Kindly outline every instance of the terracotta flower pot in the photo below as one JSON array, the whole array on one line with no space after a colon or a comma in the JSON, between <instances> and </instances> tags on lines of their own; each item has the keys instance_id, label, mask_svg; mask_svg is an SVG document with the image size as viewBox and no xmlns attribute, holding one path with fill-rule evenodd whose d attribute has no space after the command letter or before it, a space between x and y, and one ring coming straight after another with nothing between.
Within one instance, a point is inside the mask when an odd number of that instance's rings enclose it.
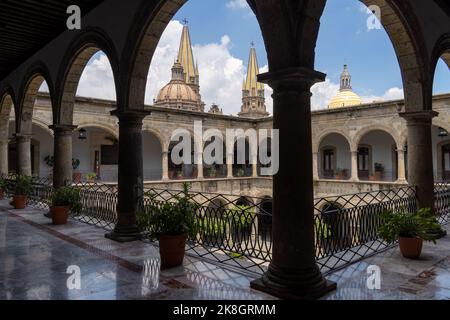
<instances>
[{"instance_id":1,"label":"terracotta flower pot","mask_svg":"<svg viewBox=\"0 0 450 320\"><path fill-rule=\"evenodd\" d=\"M55 225L62 225L67 223L69 210L69 206L52 206L50 209L52 219L52 223Z\"/></svg>"},{"instance_id":2,"label":"terracotta flower pot","mask_svg":"<svg viewBox=\"0 0 450 320\"><path fill-rule=\"evenodd\" d=\"M4 193L5 193L3 189L0 188L0 199L1 201L4 197Z\"/></svg>"},{"instance_id":3,"label":"terracotta flower pot","mask_svg":"<svg viewBox=\"0 0 450 320\"><path fill-rule=\"evenodd\" d=\"M79 172L74 172L73 175L73 182L76 183L80 183L82 178L82 174Z\"/></svg>"},{"instance_id":4,"label":"terracotta flower pot","mask_svg":"<svg viewBox=\"0 0 450 320\"><path fill-rule=\"evenodd\" d=\"M185 253L185 245L187 240L187 236L185 233L184 235L170 236L166 235L160 236L159 240L159 244L161 261L161 269L165 269L174 267L182 265Z\"/></svg>"},{"instance_id":5,"label":"terracotta flower pot","mask_svg":"<svg viewBox=\"0 0 450 320\"><path fill-rule=\"evenodd\" d=\"M407 258L414 259L418 259L421 254L422 249L423 239L416 237L415 238L399 237L399 244L400 250L403 256Z\"/></svg>"},{"instance_id":6,"label":"terracotta flower pot","mask_svg":"<svg viewBox=\"0 0 450 320\"><path fill-rule=\"evenodd\" d=\"M13 205L15 209L23 209L26 207L28 199L28 197L24 195L14 195L13 198Z\"/></svg>"}]
</instances>

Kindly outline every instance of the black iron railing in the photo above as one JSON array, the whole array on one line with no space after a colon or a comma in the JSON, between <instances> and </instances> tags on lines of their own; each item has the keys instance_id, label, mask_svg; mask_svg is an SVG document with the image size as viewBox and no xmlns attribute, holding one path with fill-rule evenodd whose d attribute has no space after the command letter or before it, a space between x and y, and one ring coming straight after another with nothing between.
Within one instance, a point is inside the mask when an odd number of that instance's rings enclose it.
<instances>
[{"instance_id":1,"label":"black iron railing","mask_svg":"<svg viewBox=\"0 0 450 320\"><path fill-rule=\"evenodd\" d=\"M346 195L334 196L316 199L314 220L315 232L316 259L321 271L325 274L343 267L395 245L386 243L379 238L378 230L382 223L382 213L388 210L412 212L416 210L416 198L415 189L410 186L401 188Z\"/></svg>"},{"instance_id":2,"label":"black iron railing","mask_svg":"<svg viewBox=\"0 0 450 320\"><path fill-rule=\"evenodd\" d=\"M265 199L233 195L191 192L188 198L199 206L196 212L198 231L188 242L187 253L196 257L257 273L263 273L272 259L272 208L271 199ZM314 216L316 259L321 271L326 274L393 246L380 240L378 236L378 229L382 222L381 214L387 210L404 210L412 212L416 210L416 196L414 187L403 187L395 189L320 198L315 200L314 205L315 209ZM72 215L74 219L111 230L117 222L117 186L87 183L73 186L81 189L83 209L80 214ZM182 191L147 189L137 194L143 194L140 203L141 210L157 210L164 203L182 195ZM46 210L48 209L53 188L48 180L39 180L35 179L33 183L33 191L28 205ZM441 183L435 185L436 203L436 211L442 224L450 221L450 184ZM7 182L7 195L13 195L14 177L4 177ZM146 241L156 241L148 237L149 232L143 232Z\"/></svg>"},{"instance_id":3,"label":"black iron railing","mask_svg":"<svg viewBox=\"0 0 450 320\"><path fill-rule=\"evenodd\" d=\"M450 222L450 183L444 183L435 183L435 211L439 218L439 222L442 224L446 224Z\"/></svg>"},{"instance_id":4,"label":"black iron railing","mask_svg":"<svg viewBox=\"0 0 450 320\"><path fill-rule=\"evenodd\" d=\"M252 197L244 197L231 195L191 192L188 196L190 201L196 204L198 208L196 212L197 224L197 234L189 239L187 249L188 254L258 273L264 271L271 259L272 245L271 236L272 214L265 210L265 204L271 200ZM183 195L183 191L174 191L154 189L145 189L142 205L143 210L157 210L163 203L172 201ZM148 236L149 232L144 232L144 236ZM147 240L156 241L147 237Z\"/></svg>"}]
</instances>

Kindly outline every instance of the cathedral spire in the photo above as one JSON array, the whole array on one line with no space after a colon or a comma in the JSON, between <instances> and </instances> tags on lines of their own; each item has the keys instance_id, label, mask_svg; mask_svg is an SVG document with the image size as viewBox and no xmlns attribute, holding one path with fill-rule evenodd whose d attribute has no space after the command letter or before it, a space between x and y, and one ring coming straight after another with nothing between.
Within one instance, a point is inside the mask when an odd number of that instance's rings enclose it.
<instances>
[{"instance_id":1,"label":"cathedral spire","mask_svg":"<svg viewBox=\"0 0 450 320\"><path fill-rule=\"evenodd\" d=\"M265 117L269 115L266 110L265 99L265 93L264 84L260 83L257 78L259 71L259 67L258 63L255 49L253 43L252 44L250 51L249 59L246 78L244 80L243 85L242 96L242 100L243 104L239 116L243 117L256 118Z\"/></svg>"},{"instance_id":2,"label":"cathedral spire","mask_svg":"<svg viewBox=\"0 0 450 320\"><path fill-rule=\"evenodd\" d=\"M250 53L248 65L246 78L245 78L243 90L248 91L251 96L257 96L260 90L261 91L264 96L264 84L257 82L257 76L259 73L259 67L257 59L255 47L251 46Z\"/></svg>"},{"instance_id":3,"label":"cathedral spire","mask_svg":"<svg viewBox=\"0 0 450 320\"><path fill-rule=\"evenodd\" d=\"M182 33L178 55L178 60L181 64L183 68L185 75L185 80L187 84L195 86L199 85L197 70L194 60L192 47L190 35L188 26L186 22L185 22Z\"/></svg>"},{"instance_id":4,"label":"cathedral spire","mask_svg":"<svg viewBox=\"0 0 450 320\"><path fill-rule=\"evenodd\" d=\"M346 63L344 66L344 69L341 75L340 80L340 91L348 90L352 90L351 83L351 76Z\"/></svg>"}]
</instances>

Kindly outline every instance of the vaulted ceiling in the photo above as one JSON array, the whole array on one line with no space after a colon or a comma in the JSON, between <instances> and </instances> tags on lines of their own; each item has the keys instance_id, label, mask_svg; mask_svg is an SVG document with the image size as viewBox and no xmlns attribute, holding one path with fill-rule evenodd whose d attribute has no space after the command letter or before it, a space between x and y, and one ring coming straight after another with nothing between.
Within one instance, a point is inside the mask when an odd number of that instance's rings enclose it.
<instances>
[{"instance_id":1,"label":"vaulted ceiling","mask_svg":"<svg viewBox=\"0 0 450 320\"><path fill-rule=\"evenodd\" d=\"M0 80L6 76L29 57L59 35L66 30L66 22L69 16L66 12L69 5L79 5L83 16L104 0L0 0Z\"/></svg>"}]
</instances>

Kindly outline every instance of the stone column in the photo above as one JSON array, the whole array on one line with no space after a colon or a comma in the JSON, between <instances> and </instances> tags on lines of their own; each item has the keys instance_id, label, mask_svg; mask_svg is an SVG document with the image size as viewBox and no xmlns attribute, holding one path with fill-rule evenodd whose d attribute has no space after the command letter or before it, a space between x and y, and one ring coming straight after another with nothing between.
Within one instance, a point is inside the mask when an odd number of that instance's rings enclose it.
<instances>
[{"instance_id":1,"label":"stone column","mask_svg":"<svg viewBox=\"0 0 450 320\"><path fill-rule=\"evenodd\" d=\"M257 153L251 155L252 159L251 158L252 168L252 177L254 178L258 177L258 158Z\"/></svg>"},{"instance_id":2,"label":"stone column","mask_svg":"<svg viewBox=\"0 0 450 320\"><path fill-rule=\"evenodd\" d=\"M5 140L6 141L0 140L0 175L2 174L7 175L9 171L8 170L8 142L9 141Z\"/></svg>"},{"instance_id":3,"label":"stone column","mask_svg":"<svg viewBox=\"0 0 450 320\"><path fill-rule=\"evenodd\" d=\"M202 179L204 178L203 165L203 152L201 151L196 151L194 157L195 155L197 170L197 179Z\"/></svg>"},{"instance_id":4,"label":"stone column","mask_svg":"<svg viewBox=\"0 0 450 320\"><path fill-rule=\"evenodd\" d=\"M310 89L315 82L325 80L325 75L310 69L300 68L293 68L285 70L260 75L258 80L268 83L273 89L274 112L273 117L273 128L279 131L279 170L273 177L273 217L272 228L273 250L272 260L267 271L262 278L256 280L251 283L252 288L266 292L279 297L290 299L296 299L300 298L311 299L317 298L336 288L335 284L329 282L323 277L315 260L316 256L314 230L313 180L312 167L313 162L312 155Z\"/></svg>"},{"instance_id":5,"label":"stone column","mask_svg":"<svg viewBox=\"0 0 450 320\"><path fill-rule=\"evenodd\" d=\"M49 127L54 133L54 155L53 178L53 184L54 188L59 188L63 186L72 181L72 175L73 171L72 164L72 146L73 132L78 126L67 125L63 125L53 125Z\"/></svg>"},{"instance_id":6,"label":"stone column","mask_svg":"<svg viewBox=\"0 0 450 320\"><path fill-rule=\"evenodd\" d=\"M30 176L32 175L31 162L31 135L24 135L16 134L15 139L16 137L17 151L17 158L18 164L17 162L18 173L22 175Z\"/></svg>"},{"instance_id":7,"label":"stone column","mask_svg":"<svg viewBox=\"0 0 450 320\"><path fill-rule=\"evenodd\" d=\"M142 129L143 119L149 113L142 111L123 111L115 110L111 114L117 116L119 120L119 146L118 183L118 198L117 207L118 221L113 231L105 236L119 242L125 242L138 240L141 236L136 224L136 215L143 196L143 168Z\"/></svg>"},{"instance_id":8,"label":"stone column","mask_svg":"<svg viewBox=\"0 0 450 320\"><path fill-rule=\"evenodd\" d=\"M317 152L313 152L312 157L313 155L313 180L319 180L318 163L318 159L319 153Z\"/></svg>"},{"instance_id":9,"label":"stone column","mask_svg":"<svg viewBox=\"0 0 450 320\"><path fill-rule=\"evenodd\" d=\"M227 162L227 178L233 178L233 162L234 154L232 153L227 153L227 158L226 156Z\"/></svg>"},{"instance_id":10,"label":"stone column","mask_svg":"<svg viewBox=\"0 0 450 320\"><path fill-rule=\"evenodd\" d=\"M351 151L351 181L359 181L358 170L358 152L357 150L355 151Z\"/></svg>"},{"instance_id":11,"label":"stone column","mask_svg":"<svg viewBox=\"0 0 450 320\"><path fill-rule=\"evenodd\" d=\"M397 169L397 183L406 183L405 166L405 150L401 149L397 149L398 158Z\"/></svg>"},{"instance_id":12,"label":"stone column","mask_svg":"<svg viewBox=\"0 0 450 320\"><path fill-rule=\"evenodd\" d=\"M163 151L162 154L162 180L164 181L168 181L169 179L169 155L168 151Z\"/></svg>"},{"instance_id":13,"label":"stone column","mask_svg":"<svg viewBox=\"0 0 450 320\"><path fill-rule=\"evenodd\" d=\"M408 137L408 181L410 185L416 187L417 201L418 208L430 208L434 211L434 184L433 169L432 146L432 138L431 134L432 120L439 113L431 111L407 112L400 115L407 121Z\"/></svg>"}]
</instances>

